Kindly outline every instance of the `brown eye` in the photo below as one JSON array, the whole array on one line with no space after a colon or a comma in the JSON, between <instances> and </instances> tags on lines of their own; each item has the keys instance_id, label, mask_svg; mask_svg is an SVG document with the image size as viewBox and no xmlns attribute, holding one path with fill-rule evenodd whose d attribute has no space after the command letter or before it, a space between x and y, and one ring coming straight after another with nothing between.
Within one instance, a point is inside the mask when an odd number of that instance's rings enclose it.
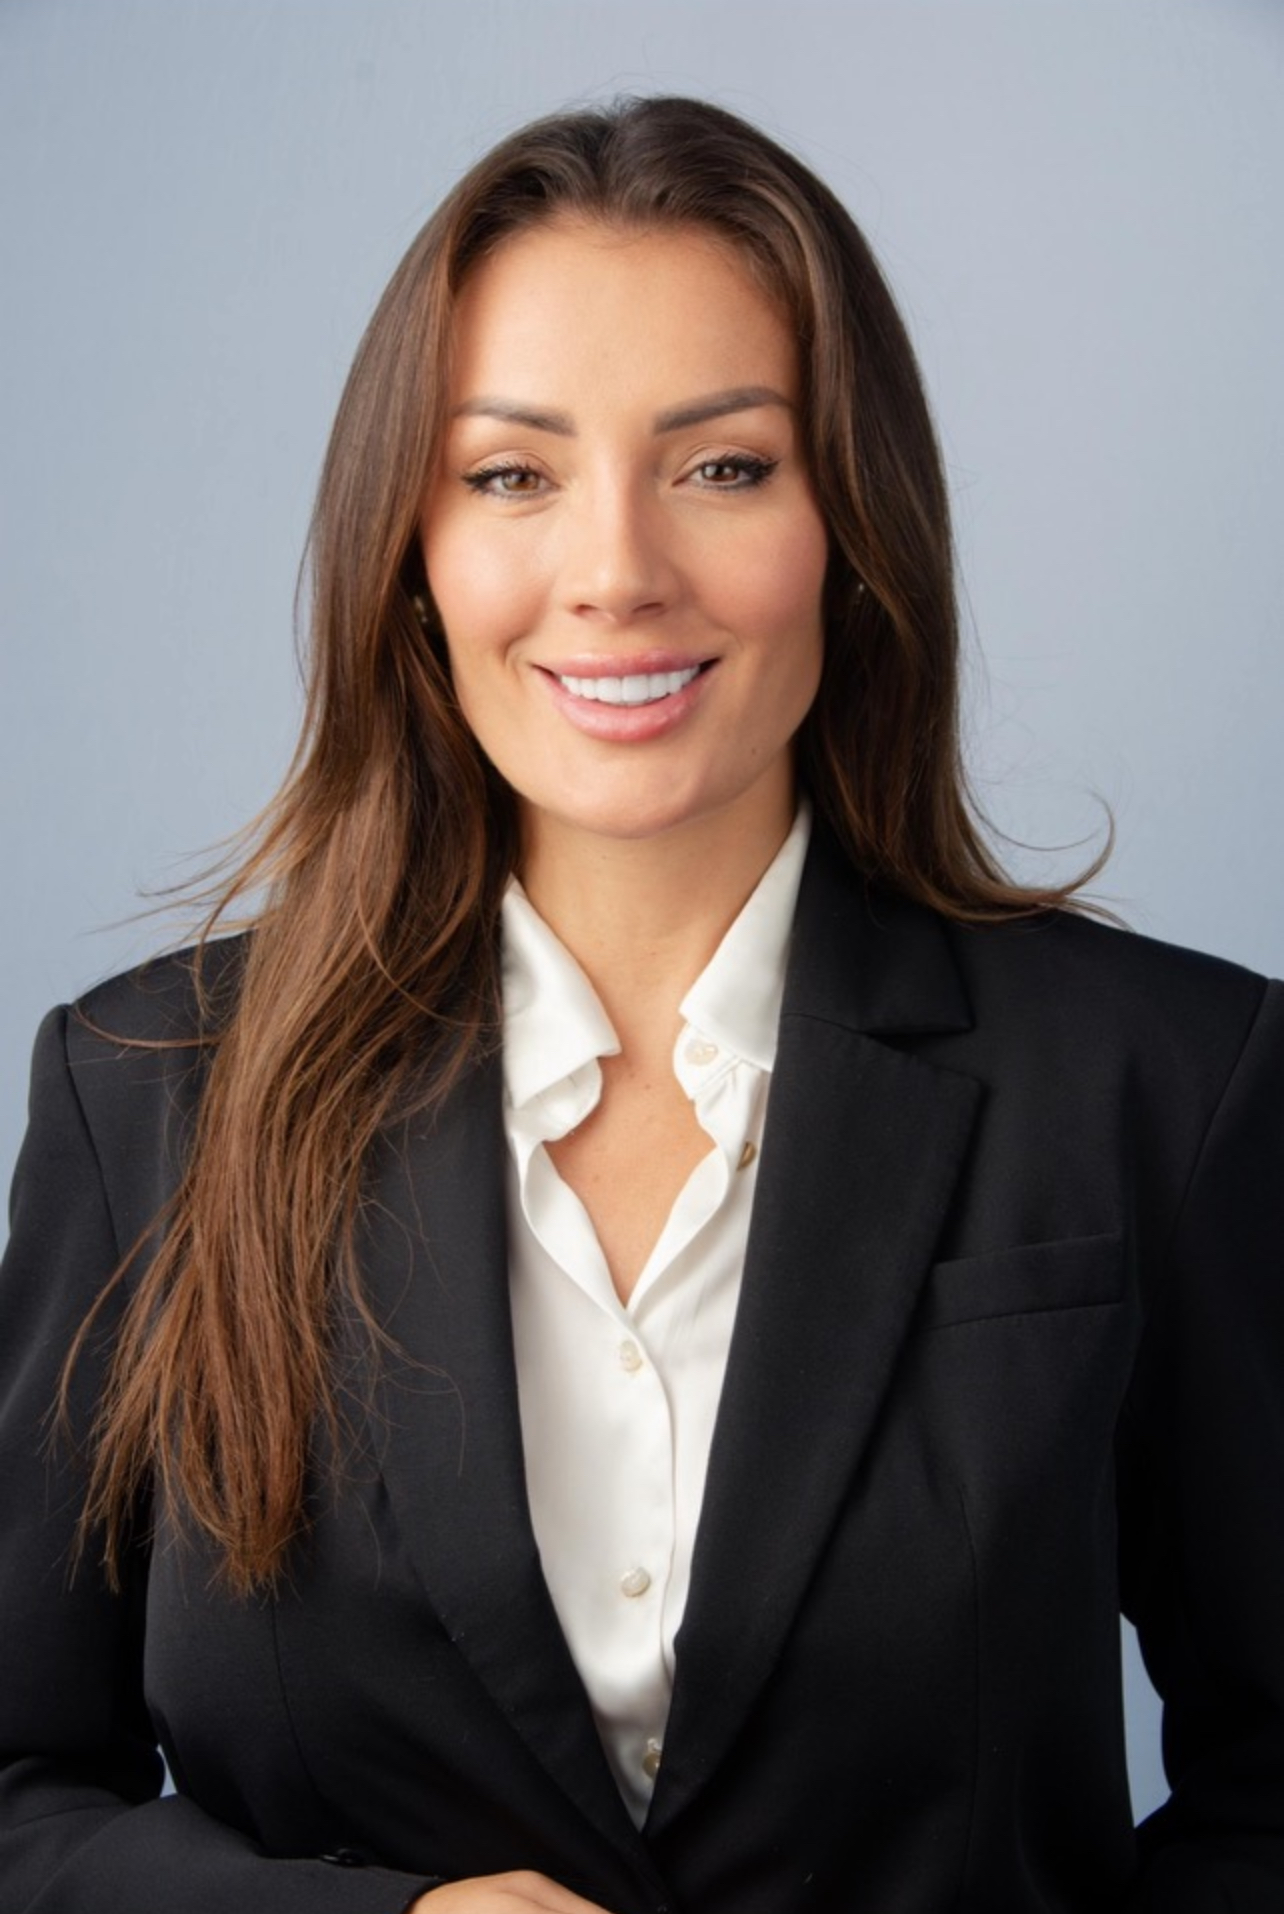
<instances>
[{"instance_id":1,"label":"brown eye","mask_svg":"<svg viewBox=\"0 0 1284 1914\"><path fill-rule=\"evenodd\" d=\"M532 468L519 465L491 466L464 476L464 481L471 490L486 495L508 498L524 498L538 495L543 483L541 475Z\"/></svg>"},{"instance_id":2,"label":"brown eye","mask_svg":"<svg viewBox=\"0 0 1284 1914\"><path fill-rule=\"evenodd\" d=\"M736 454L723 458L703 461L694 470L692 475L699 485L712 489L731 490L747 490L762 484L775 469L776 461Z\"/></svg>"}]
</instances>

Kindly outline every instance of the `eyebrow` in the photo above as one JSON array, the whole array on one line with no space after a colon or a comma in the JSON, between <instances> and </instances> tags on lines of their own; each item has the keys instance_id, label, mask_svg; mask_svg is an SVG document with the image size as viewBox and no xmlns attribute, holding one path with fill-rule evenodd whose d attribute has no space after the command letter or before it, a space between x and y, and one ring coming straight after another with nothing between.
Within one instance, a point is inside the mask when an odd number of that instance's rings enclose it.
<instances>
[{"instance_id":1,"label":"eyebrow","mask_svg":"<svg viewBox=\"0 0 1284 1914\"><path fill-rule=\"evenodd\" d=\"M785 395L767 386L743 386L712 393L658 413L653 422L657 436L684 429L735 413L770 406L793 407ZM466 401L454 409L453 417L485 417L564 437L575 437L574 420L565 412L534 407L493 396L481 396Z\"/></svg>"},{"instance_id":2,"label":"eyebrow","mask_svg":"<svg viewBox=\"0 0 1284 1914\"><path fill-rule=\"evenodd\" d=\"M781 393L767 386L745 386L722 390L657 414L654 424L657 435L683 429L738 412L776 405L792 410L790 401Z\"/></svg>"}]
</instances>

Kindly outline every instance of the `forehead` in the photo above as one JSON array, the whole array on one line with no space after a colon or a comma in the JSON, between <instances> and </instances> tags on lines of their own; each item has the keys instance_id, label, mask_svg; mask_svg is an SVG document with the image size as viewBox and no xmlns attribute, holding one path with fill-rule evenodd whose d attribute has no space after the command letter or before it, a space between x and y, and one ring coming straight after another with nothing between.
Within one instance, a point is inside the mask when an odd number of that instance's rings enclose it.
<instances>
[{"instance_id":1,"label":"forehead","mask_svg":"<svg viewBox=\"0 0 1284 1914\"><path fill-rule=\"evenodd\" d=\"M630 367L635 381L696 380L695 390L744 383L773 383L794 393L798 383L798 357L793 328L782 306L764 287L749 261L723 236L700 227L632 230L581 220L557 219L515 234L471 268L459 293L455 316L453 397L460 401L507 378L558 384L595 379Z\"/></svg>"}]
</instances>

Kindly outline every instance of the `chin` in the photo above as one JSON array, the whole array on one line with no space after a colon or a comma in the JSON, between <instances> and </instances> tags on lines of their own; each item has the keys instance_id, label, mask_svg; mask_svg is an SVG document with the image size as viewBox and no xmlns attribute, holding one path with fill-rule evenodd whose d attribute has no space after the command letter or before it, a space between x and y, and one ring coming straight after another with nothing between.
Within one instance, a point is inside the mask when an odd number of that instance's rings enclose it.
<instances>
[{"instance_id":1,"label":"chin","mask_svg":"<svg viewBox=\"0 0 1284 1914\"><path fill-rule=\"evenodd\" d=\"M663 836L704 815L705 806L676 802L672 789L651 793L630 788L618 792L590 797L582 791L562 800L517 796L525 832L553 837L573 836L625 842L642 841Z\"/></svg>"},{"instance_id":2,"label":"chin","mask_svg":"<svg viewBox=\"0 0 1284 1914\"><path fill-rule=\"evenodd\" d=\"M675 809L671 806L644 809L634 805L563 818L565 828L610 841L641 843L665 837L699 820L703 813Z\"/></svg>"}]
</instances>

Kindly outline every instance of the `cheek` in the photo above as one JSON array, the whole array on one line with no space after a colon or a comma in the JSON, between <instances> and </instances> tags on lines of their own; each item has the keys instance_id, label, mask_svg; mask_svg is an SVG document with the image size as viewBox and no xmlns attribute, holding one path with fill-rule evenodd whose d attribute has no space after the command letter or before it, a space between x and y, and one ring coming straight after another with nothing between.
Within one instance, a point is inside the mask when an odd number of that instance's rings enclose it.
<instances>
[{"instance_id":1,"label":"cheek","mask_svg":"<svg viewBox=\"0 0 1284 1914\"><path fill-rule=\"evenodd\" d=\"M470 661L488 655L519 636L530 620L536 596L531 567L521 563L511 550L497 549L473 539L445 534L424 542L425 570L429 588L446 634L448 646L456 672L466 670Z\"/></svg>"},{"instance_id":2,"label":"cheek","mask_svg":"<svg viewBox=\"0 0 1284 1914\"><path fill-rule=\"evenodd\" d=\"M782 667L810 658L818 672L822 639L823 592L829 546L823 526L806 524L773 540L760 542L739 571L733 586L743 611L744 629L753 629L767 644L776 639Z\"/></svg>"}]
</instances>

